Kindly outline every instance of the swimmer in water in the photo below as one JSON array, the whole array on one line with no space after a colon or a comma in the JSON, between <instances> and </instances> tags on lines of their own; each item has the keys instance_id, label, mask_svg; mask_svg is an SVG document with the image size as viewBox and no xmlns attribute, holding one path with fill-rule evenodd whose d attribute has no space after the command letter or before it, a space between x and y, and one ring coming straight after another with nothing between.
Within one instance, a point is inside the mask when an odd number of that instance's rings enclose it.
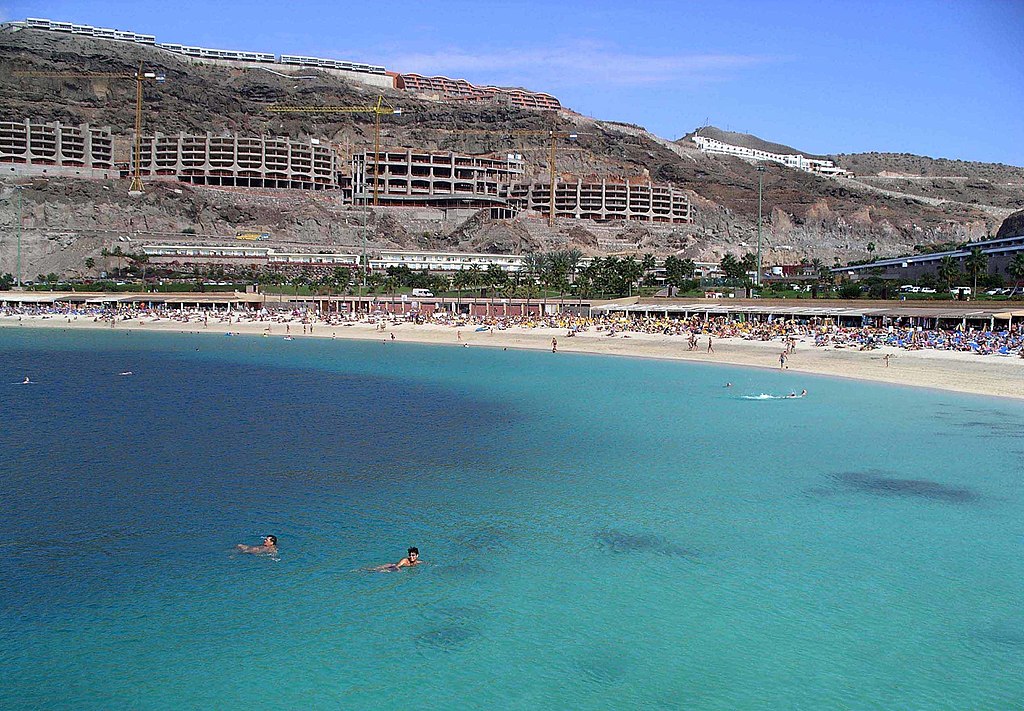
<instances>
[{"instance_id":1,"label":"swimmer in water","mask_svg":"<svg viewBox=\"0 0 1024 711\"><path fill-rule=\"evenodd\" d=\"M373 569L373 570L383 572L389 572L396 571L405 567L412 567L422 563L419 558L419 552L417 547L411 547L407 549L407 556L396 563L386 564Z\"/></svg>"},{"instance_id":2,"label":"swimmer in water","mask_svg":"<svg viewBox=\"0 0 1024 711\"><path fill-rule=\"evenodd\" d=\"M132 373L134 372L130 371L119 372L119 376L130 376L134 374Z\"/></svg>"},{"instance_id":3,"label":"swimmer in water","mask_svg":"<svg viewBox=\"0 0 1024 711\"><path fill-rule=\"evenodd\" d=\"M278 552L276 535L267 535L263 537L263 543L258 546L250 546L243 544L239 544L235 547L239 553L252 554L267 554L274 555Z\"/></svg>"},{"instance_id":4,"label":"swimmer in water","mask_svg":"<svg viewBox=\"0 0 1024 711\"><path fill-rule=\"evenodd\" d=\"M23 379L22 384L31 384L31 380L30 380L29 376L25 376L24 381Z\"/></svg>"},{"instance_id":5,"label":"swimmer in water","mask_svg":"<svg viewBox=\"0 0 1024 711\"><path fill-rule=\"evenodd\" d=\"M724 387L726 388L730 388L732 387L732 383L731 382L727 382Z\"/></svg>"}]
</instances>

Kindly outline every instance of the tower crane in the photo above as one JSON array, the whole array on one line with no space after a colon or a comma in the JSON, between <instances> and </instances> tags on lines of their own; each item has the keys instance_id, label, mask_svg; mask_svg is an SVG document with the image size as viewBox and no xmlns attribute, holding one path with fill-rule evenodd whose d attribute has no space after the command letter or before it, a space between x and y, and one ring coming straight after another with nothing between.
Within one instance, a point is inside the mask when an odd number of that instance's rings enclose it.
<instances>
[{"instance_id":1,"label":"tower crane","mask_svg":"<svg viewBox=\"0 0 1024 711\"><path fill-rule=\"evenodd\" d=\"M379 190L378 186L380 139L380 119L382 115L401 115L402 109L392 106L381 94L374 105L362 106L339 106L335 105L311 106L271 105L265 111L276 113L370 113L374 114L374 158L373 205L377 207Z\"/></svg>"},{"instance_id":2,"label":"tower crane","mask_svg":"<svg viewBox=\"0 0 1024 711\"><path fill-rule=\"evenodd\" d=\"M508 131L484 130L468 129L470 130L458 130L454 132L461 135L502 135L512 137L537 137L541 136L550 138L549 157L550 184L549 189L549 209L548 222L549 226L553 226L555 217L556 152L559 139L565 139L575 142L578 138L578 134L574 132L563 132L552 129L548 130L522 130L516 129Z\"/></svg>"},{"instance_id":3,"label":"tower crane","mask_svg":"<svg viewBox=\"0 0 1024 711\"><path fill-rule=\"evenodd\" d=\"M133 176L129 187L129 195L138 195L144 193L144 188L141 178L141 169L140 162L143 92L143 82L152 82L160 84L165 83L165 75L150 71L144 71L141 61L138 68L135 72L58 72L36 71L17 71L13 73L17 76L28 77L112 79L134 80L136 84L135 128L134 145Z\"/></svg>"}]
</instances>

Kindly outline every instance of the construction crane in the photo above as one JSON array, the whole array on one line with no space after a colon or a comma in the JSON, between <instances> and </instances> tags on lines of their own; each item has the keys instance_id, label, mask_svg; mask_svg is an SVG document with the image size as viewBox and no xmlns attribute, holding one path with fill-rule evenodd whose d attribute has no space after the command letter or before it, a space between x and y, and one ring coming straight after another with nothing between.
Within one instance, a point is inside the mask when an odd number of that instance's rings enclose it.
<instances>
[{"instance_id":1,"label":"construction crane","mask_svg":"<svg viewBox=\"0 0 1024 711\"><path fill-rule=\"evenodd\" d=\"M557 131L553 129L547 130L520 130L516 129L508 131L482 130L469 129L471 130L458 130L454 132L463 135L502 135L512 137L546 136L550 138L549 159L550 184L549 189L549 208L548 225L553 227L555 216L556 152L559 139L566 139L570 141L577 141L578 133Z\"/></svg>"},{"instance_id":2,"label":"construction crane","mask_svg":"<svg viewBox=\"0 0 1024 711\"><path fill-rule=\"evenodd\" d=\"M374 105L364 106L303 106L273 105L266 108L267 112L283 113L374 113L374 156L373 205L377 207L379 200L378 178L379 172L380 133L380 119L382 115L401 115L402 109L392 106L381 94Z\"/></svg>"},{"instance_id":3,"label":"construction crane","mask_svg":"<svg viewBox=\"0 0 1024 711\"><path fill-rule=\"evenodd\" d=\"M144 188L141 178L141 169L140 162L143 92L143 83L149 81L161 84L165 82L165 75L144 70L141 61L138 68L135 72L128 73L122 72L57 72L35 71L14 71L15 76L30 77L63 78L114 79L134 80L136 84L136 101L133 173L131 183L129 187L129 195L138 195L144 193Z\"/></svg>"}]
</instances>

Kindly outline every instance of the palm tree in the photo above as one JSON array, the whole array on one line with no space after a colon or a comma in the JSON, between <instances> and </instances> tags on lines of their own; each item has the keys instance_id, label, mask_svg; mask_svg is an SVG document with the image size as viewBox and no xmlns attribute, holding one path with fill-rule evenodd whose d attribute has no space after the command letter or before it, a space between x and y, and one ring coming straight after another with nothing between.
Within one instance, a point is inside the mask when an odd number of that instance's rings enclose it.
<instances>
[{"instance_id":1,"label":"palm tree","mask_svg":"<svg viewBox=\"0 0 1024 711\"><path fill-rule=\"evenodd\" d=\"M537 280L543 272L545 261L544 256L535 252L531 252L524 255L522 263L522 273L525 279L527 292L527 299L526 310L529 314L530 300L533 288Z\"/></svg>"},{"instance_id":2,"label":"palm tree","mask_svg":"<svg viewBox=\"0 0 1024 711\"><path fill-rule=\"evenodd\" d=\"M960 273L958 266L951 256L947 256L942 259L938 268L938 276L946 282L947 290L951 290L953 281L957 279Z\"/></svg>"},{"instance_id":3,"label":"palm tree","mask_svg":"<svg viewBox=\"0 0 1024 711\"><path fill-rule=\"evenodd\" d=\"M652 253L645 253L640 262L642 273L641 281L646 281L651 272L655 269L657 263L656 259Z\"/></svg>"},{"instance_id":4,"label":"palm tree","mask_svg":"<svg viewBox=\"0 0 1024 711\"><path fill-rule=\"evenodd\" d=\"M565 260L567 268L567 274L570 284L575 283L575 278L578 272L583 259L583 254L581 250L577 248L571 248L565 251Z\"/></svg>"},{"instance_id":5,"label":"palm tree","mask_svg":"<svg viewBox=\"0 0 1024 711\"><path fill-rule=\"evenodd\" d=\"M1007 268L1007 271L1015 280L1014 288L1012 293L1016 293L1020 281L1024 280L1024 253L1018 253L1013 258Z\"/></svg>"},{"instance_id":6,"label":"palm tree","mask_svg":"<svg viewBox=\"0 0 1024 711\"><path fill-rule=\"evenodd\" d=\"M974 248L965 260L965 266L967 270L973 277L973 294L977 295L977 281L979 272L986 272L988 265L988 256L982 252L980 248Z\"/></svg>"},{"instance_id":7,"label":"palm tree","mask_svg":"<svg viewBox=\"0 0 1024 711\"><path fill-rule=\"evenodd\" d=\"M870 242L866 245L866 249L870 257L876 250L876 246L874 242Z\"/></svg>"}]
</instances>

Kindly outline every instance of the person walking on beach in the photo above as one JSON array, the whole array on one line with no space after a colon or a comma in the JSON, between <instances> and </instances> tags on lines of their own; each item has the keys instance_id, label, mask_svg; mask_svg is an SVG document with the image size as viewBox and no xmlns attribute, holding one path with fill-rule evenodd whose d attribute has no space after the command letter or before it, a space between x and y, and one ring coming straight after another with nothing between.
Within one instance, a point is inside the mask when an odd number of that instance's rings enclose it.
<instances>
[{"instance_id":1,"label":"person walking on beach","mask_svg":"<svg viewBox=\"0 0 1024 711\"><path fill-rule=\"evenodd\" d=\"M779 356L780 369L784 369L788 366L786 366L787 355L785 349Z\"/></svg>"},{"instance_id":2,"label":"person walking on beach","mask_svg":"<svg viewBox=\"0 0 1024 711\"><path fill-rule=\"evenodd\" d=\"M707 350L708 353L713 353L714 351L712 343L712 339L709 335Z\"/></svg>"},{"instance_id":3,"label":"person walking on beach","mask_svg":"<svg viewBox=\"0 0 1024 711\"><path fill-rule=\"evenodd\" d=\"M556 353L557 351L557 339L553 336L551 341L552 345L552 353Z\"/></svg>"},{"instance_id":4,"label":"person walking on beach","mask_svg":"<svg viewBox=\"0 0 1024 711\"><path fill-rule=\"evenodd\" d=\"M886 369L887 368L889 367L889 362L891 354L885 354L883 358L885 365Z\"/></svg>"}]
</instances>

